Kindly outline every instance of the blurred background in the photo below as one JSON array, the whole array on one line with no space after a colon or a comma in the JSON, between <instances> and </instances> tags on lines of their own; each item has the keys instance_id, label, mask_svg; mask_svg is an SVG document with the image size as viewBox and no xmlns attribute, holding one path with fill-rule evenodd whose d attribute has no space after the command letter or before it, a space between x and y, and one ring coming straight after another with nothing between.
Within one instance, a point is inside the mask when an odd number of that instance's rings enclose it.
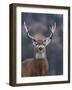
<instances>
[{"instance_id":1,"label":"blurred background","mask_svg":"<svg viewBox=\"0 0 72 90\"><path fill-rule=\"evenodd\" d=\"M22 45L21 43L22 47L21 46L22 55L21 53L22 57L22 61L28 58L32 58L34 54L33 55L34 49L32 44L32 40L28 37L27 36L24 26L24 20L27 26L27 28L30 28L29 32L31 35L35 35L37 33L41 33L46 37L48 37L49 36L51 32L50 33L50 29L49 27L56 22L56 29L51 42L46 48L46 52L49 65L48 75L62 75L63 73L63 15L61 14L45 14L41 13L43 14L37 13L26 13L22 12L21 15L21 27L22 25L21 30L22 31L21 35L22 33L21 37L22 35L21 39L22 37L21 41Z\"/></svg>"}]
</instances>

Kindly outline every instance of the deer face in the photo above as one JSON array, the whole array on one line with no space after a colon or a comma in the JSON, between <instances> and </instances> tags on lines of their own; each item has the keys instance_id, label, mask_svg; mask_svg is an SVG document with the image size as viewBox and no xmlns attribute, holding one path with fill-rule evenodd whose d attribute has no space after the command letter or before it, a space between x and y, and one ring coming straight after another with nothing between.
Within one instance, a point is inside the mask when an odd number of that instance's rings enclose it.
<instances>
[{"instance_id":1,"label":"deer face","mask_svg":"<svg viewBox=\"0 0 72 90\"><path fill-rule=\"evenodd\" d=\"M48 43L46 43L50 41L47 41L45 37L41 34L36 34L32 40L34 48L39 52L43 52L44 51L46 46L47 46ZM50 40L50 39L49 38L49 40Z\"/></svg>"}]
</instances>

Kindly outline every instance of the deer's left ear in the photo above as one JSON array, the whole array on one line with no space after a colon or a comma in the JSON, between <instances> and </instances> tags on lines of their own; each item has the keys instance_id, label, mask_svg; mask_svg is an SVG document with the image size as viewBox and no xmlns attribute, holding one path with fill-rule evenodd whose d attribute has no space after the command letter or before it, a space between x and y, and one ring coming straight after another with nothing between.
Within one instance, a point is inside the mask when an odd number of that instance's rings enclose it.
<instances>
[{"instance_id":1,"label":"deer's left ear","mask_svg":"<svg viewBox=\"0 0 72 90\"><path fill-rule=\"evenodd\" d=\"M48 38L46 40L46 46L52 41L50 40L52 39Z\"/></svg>"}]
</instances>

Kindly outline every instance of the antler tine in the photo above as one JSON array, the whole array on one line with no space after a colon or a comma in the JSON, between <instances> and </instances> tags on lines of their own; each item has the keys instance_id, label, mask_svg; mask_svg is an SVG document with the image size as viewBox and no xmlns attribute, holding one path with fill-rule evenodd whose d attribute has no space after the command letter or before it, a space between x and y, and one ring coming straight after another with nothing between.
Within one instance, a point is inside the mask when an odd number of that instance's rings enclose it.
<instances>
[{"instance_id":1,"label":"antler tine","mask_svg":"<svg viewBox=\"0 0 72 90\"><path fill-rule=\"evenodd\" d=\"M51 31L52 29L52 33L54 33L56 28L56 23L54 23L54 26L53 24Z\"/></svg>"},{"instance_id":2,"label":"antler tine","mask_svg":"<svg viewBox=\"0 0 72 90\"><path fill-rule=\"evenodd\" d=\"M26 31L29 38L33 39L34 38L30 35L26 25L24 21L24 26ZM30 29L30 28L29 27L29 29Z\"/></svg>"},{"instance_id":3,"label":"antler tine","mask_svg":"<svg viewBox=\"0 0 72 90\"><path fill-rule=\"evenodd\" d=\"M27 33L28 33L28 30L26 25L24 21L24 27Z\"/></svg>"},{"instance_id":4,"label":"antler tine","mask_svg":"<svg viewBox=\"0 0 72 90\"><path fill-rule=\"evenodd\" d=\"M50 40L52 38L53 34L55 31L56 27L56 23L54 23L54 26L53 24L51 28L50 26L51 32L51 33L49 37L50 37Z\"/></svg>"}]
</instances>

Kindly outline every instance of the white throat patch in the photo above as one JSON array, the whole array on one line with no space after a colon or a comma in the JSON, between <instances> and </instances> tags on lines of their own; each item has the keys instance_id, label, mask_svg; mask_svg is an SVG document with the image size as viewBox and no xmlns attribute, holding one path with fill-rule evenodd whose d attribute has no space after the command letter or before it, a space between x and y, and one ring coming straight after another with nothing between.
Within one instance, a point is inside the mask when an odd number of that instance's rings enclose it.
<instances>
[{"instance_id":1,"label":"white throat patch","mask_svg":"<svg viewBox=\"0 0 72 90\"><path fill-rule=\"evenodd\" d=\"M42 59L46 58L46 57L45 53L36 53L36 54L35 58L38 59Z\"/></svg>"}]
</instances>

